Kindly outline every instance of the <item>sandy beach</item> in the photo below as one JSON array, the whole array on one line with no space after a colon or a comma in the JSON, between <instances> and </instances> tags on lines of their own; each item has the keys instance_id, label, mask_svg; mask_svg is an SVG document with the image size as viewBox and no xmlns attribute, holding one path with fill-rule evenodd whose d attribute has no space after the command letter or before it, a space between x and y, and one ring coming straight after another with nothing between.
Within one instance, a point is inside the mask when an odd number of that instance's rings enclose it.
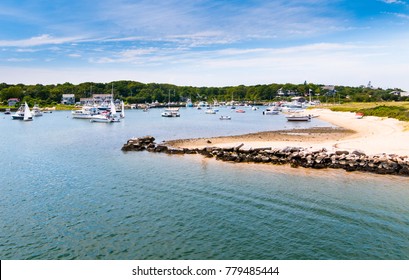
<instances>
[{"instance_id":1,"label":"sandy beach","mask_svg":"<svg viewBox=\"0 0 409 280\"><path fill-rule=\"evenodd\" d=\"M350 151L359 150L369 155L373 155L383 153L404 156L409 156L409 130L405 129L407 123L399 121L395 119L366 116L360 120L355 117L355 113L341 112L336 112L326 109L313 109L308 111L308 113L316 116L322 120L334 125L338 128L319 128L264 132L233 136L225 136L209 138L185 139L170 141L166 143L172 146L183 148L200 148L208 146L221 147L229 147L244 144L243 149L257 148L264 147L283 148L289 146L316 149L326 148L329 151L343 150Z\"/></svg>"}]
</instances>

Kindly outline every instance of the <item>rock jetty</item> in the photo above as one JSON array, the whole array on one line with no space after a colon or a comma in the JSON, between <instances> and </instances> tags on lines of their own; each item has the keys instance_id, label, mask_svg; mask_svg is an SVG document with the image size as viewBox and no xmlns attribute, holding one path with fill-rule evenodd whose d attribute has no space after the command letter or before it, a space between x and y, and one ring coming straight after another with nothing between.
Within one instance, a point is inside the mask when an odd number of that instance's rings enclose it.
<instances>
[{"instance_id":1,"label":"rock jetty","mask_svg":"<svg viewBox=\"0 0 409 280\"><path fill-rule=\"evenodd\" d=\"M166 143L160 144L155 144L155 138L151 136L145 136L145 137L129 139L122 147L122 151L145 151L158 153L175 154L199 154L209 158L214 158L217 160L233 162L262 163L275 164L279 165L288 164L293 167L300 167L320 169L326 168L341 169L348 171L355 171L368 172L382 174L409 176L409 158L406 156L401 156L390 154L367 155L363 152L357 150L352 152L340 150L334 151L327 151L325 148L312 150L299 147L288 147L280 149L270 147L250 149L242 149L243 144L233 147L210 147L189 149L187 148L178 148L167 145Z\"/></svg>"}]
</instances>

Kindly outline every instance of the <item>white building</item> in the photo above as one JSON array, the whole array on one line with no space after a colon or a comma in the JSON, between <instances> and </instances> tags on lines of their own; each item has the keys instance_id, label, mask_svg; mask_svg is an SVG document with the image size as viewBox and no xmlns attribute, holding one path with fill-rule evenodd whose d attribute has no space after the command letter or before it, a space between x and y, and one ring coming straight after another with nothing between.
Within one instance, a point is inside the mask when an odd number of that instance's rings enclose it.
<instances>
[{"instance_id":1,"label":"white building","mask_svg":"<svg viewBox=\"0 0 409 280\"><path fill-rule=\"evenodd\" d=\"M70 105L76 104L75 103L75 95L73 94L63 94L62 97L61 104Z\"/></svg>"}]
</instances>

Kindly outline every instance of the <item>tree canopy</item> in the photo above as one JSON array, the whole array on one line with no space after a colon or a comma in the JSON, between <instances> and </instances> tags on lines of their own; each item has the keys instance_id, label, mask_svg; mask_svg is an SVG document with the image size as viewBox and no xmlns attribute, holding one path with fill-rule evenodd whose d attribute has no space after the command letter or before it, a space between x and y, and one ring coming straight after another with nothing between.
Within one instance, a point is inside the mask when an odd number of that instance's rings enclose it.
<instances>
[{"instance_id":1,"label":"tree canopy","mask_svg":"<svg viewBox=\"0 0 409 280\"><path fill-rule=\"evenodd\" d=\"M322 85L309 83L305 82L301 84L278 84L274 83L270 84L245 86L245 85L218 87L206 87L178 86L170 84L149 83L147 84L139 82L123 80L110 83L97 83L87 82L76 85L69 83L50 85L37 84L35 85L13 84L0 83L0 100L4 105L9 98L18 98L23 101L31 103L37 103L41 105L61 103L62 94L74 94L77 102L81 98L91 97L94 93L103 94L110 94L113 89L114 99L121 99L131 103L136 103L167 102L169 97L171 102L182 102L190 98L193 102L203 100L210 102L216 101L236 101L257 102L287 99L294 95L307 97L311 94L312 98L324 102L364 102L400 100L407 100L407 97L403 97L395 93L401 91L400 89L386 89L362 87L336 86L332 90Z\"/></svg>"}]
</instances>

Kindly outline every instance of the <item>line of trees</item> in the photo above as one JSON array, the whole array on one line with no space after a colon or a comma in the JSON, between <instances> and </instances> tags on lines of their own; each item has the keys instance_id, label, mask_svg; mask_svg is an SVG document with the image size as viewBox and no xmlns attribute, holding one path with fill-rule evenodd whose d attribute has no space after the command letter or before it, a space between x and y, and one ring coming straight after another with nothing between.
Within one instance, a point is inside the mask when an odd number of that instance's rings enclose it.
<instances>
[{"instance_id":1,"label":"line of trees","mask_svg":"<svg viewBox=\"0 0 409 280\"><path fill-rule=\"evenodd\" d=\"M309 96L310 92L314 100L331 103L346 102L351 102L396 101L407 101L409 97L403 97L390 93L393 91L402 91L399 89L386 89L361 87L335 86L334 90L329 90L323 89L323 85L309 83L297 84L276 84L244 86L207 87L178 86L170 84L166 84L150 83L146 84L134 81L115 81L111 83L93 83L89 82L76 85L68 83L53 85L30 85L18 84L12 85L4 83L0 83L0 101L4 106L9 98L17 98L30 104L37 103L41 106L50 105L60 103L63 94L75 94L77 102L81 98L91 97L94 93L101 94L110 94L113 86L114 92L114 99L118 98L126 101L131 104L136 103L167 102L170 94L170 102L183 102L190 98L193 102L203 100L210 102L214 100L223 101L229 100L255 102L281 100L295 95L300 96ZM285 93L285 95L278 95L279 91Z\"/></svg>"}]
</instances>

